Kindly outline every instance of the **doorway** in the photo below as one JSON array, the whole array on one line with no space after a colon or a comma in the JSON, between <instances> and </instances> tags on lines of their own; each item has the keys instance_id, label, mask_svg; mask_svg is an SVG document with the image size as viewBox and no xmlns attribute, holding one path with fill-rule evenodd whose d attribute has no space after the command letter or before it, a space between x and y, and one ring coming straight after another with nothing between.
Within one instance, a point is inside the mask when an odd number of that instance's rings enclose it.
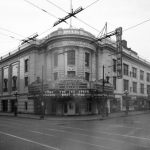
<instances>
[{"instance_id":1,"label":"doorway","mask_svg":"<svg viewBox=\"0 0 150 150\"><path fill-rule=\"evenodd\" d=\"M3 112L7 112L8 110L8 100L2 100L2 110Z\"/></svg>"}]
</instances>

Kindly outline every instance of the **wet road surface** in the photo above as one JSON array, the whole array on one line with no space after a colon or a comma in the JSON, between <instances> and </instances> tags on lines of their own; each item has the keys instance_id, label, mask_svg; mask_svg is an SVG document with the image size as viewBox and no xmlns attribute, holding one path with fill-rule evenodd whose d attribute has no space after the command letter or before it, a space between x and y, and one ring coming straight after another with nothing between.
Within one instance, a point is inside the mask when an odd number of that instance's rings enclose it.
<instances>
[{"instance_id":1,"label":"wet road surface","mask_svg":"<svg viewBox=\"0 0 150 150\"><path fill-rule=\"evenodd\" d=\"M150 150L150 114L143 114L139 115L102 120L80 121L59 121L41 120L22 118L8 117L0 116L0 150Z\"/></svg>"}]
</instances>

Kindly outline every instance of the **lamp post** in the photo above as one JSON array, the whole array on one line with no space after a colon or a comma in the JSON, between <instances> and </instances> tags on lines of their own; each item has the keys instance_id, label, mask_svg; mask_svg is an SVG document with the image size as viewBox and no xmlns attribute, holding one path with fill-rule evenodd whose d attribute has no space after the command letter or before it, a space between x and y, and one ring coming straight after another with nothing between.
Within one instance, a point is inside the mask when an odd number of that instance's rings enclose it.
<instances>
[{"instance_id":1,"label":"lamp post","mask_svg":"<svg viewBox=\"0 0 150 150\"><path fill-rule=\"evenodd\" d=\"M129 94L128 90L126 90L124 91L126 103L126 109L125 114L128 115L129 108L129 104L128 95Z\"/></svg>"},{"instance_id":2,"label":"lamp post","mask_svg":"<svg viewBox=\"0 0 150 150\"><path fill-rule=\"evenodd\" d=\"M17 96L19 95L17 91L16 91L14 95L15 95L16 99L15 98L14 109L14 116L17 116L18 114L18 101Z\"/></svg>"},{"instance_id":3,"label":"lamp post","mask_svg":"<svg viewBox=\"0 0 150 150\"><path fill-rule=\"evenodd\" d=\"M102 116L103 118L105 113L107 117L108 116L108 112L107 103L105 103L105 94L104 96L105 92L105 83L109 83L109 76L106 76L106 82L105 79L104 75L105 73L105 67L103 64L103 92L102 105Z\"/></svg>"}]
</instances>

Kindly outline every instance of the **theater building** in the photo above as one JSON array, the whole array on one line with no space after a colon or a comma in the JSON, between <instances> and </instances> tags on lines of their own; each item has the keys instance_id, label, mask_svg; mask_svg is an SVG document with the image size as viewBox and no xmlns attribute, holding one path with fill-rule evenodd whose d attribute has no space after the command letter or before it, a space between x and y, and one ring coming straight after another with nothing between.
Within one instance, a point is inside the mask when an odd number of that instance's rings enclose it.
<instances>
[{"instance_id":1,"label":"theater building","mask_svg":"<svg viewBox=\"0 0 150 150\"><path fill-rule=\"evenodd\" d=\"M23 113L33 113L40 114L42 106L46 114L63 115L73 115L96 114L101 113L102 109L107 108L109 112L124 110L124 91L128 89L128 95L131 104L129 109L136 109L136 107L147 107L149 103L148 98L148 93L150 85L150 63L140 58L137 53L127 47L126 41L123 41L123 52L122 56L123 64L123 77L118 80L116 73L116 55L114 55L116 48L109 39L104 42L94 43L95 38L92 34L82 29L62 29L60 28L39 41L38 39L20 45L19 48L5 56L1 57L0 62L0 111L5 112L13 112L16 100L17 100L18 112Z\"/></svg>"}]
</instances>

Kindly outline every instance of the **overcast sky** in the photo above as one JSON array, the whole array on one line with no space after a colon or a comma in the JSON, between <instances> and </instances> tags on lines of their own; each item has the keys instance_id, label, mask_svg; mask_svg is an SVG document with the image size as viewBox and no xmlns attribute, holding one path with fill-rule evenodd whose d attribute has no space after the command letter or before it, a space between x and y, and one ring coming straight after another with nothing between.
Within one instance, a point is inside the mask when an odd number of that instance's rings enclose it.
<instances>
[{"instance_id":1,"label":"overcast sky","mask_svg":"<svg viewBox=\"0 0 150 150\"><path fill-rule=\"evenodd\" d=\"M73 17L72 22L72 26L75 28L83 28L88 31L97 36L107 21L108 25L108 32L112 31L121 26L125 30L144 21L146 22L136 27L129 30L123 32L123 39L127 40L128 46L138 53L140 57L150 60L150 21L146 21L146 20L150 19L150 0L100 0L94 4L87 8L85 8L96 0L72 0L72 4L74 10L81 6L86 9L76 15L80 20L86 22L89 26L86 25ZM59 18L66 16L67 14L53 5L47 2L47 0L27 0L50 13L54 15L52 16L46 13L41 10L36 8L24 0L0 0L0 56L4 55L11 51L15 50L20 43L19 39L20 40L33 34L38 33L40 36L37 38L41 38L46 35L59 28L69 28L70 21L68 20L68 24L62 23L57 26L53 28L52 27L54 23ZM49 0L68 12L70 11L70 0ZM40 34L48 29L50 30L41 35ZM9 37L12 35L15 39Z\"/></svg>"}]
</instances>

